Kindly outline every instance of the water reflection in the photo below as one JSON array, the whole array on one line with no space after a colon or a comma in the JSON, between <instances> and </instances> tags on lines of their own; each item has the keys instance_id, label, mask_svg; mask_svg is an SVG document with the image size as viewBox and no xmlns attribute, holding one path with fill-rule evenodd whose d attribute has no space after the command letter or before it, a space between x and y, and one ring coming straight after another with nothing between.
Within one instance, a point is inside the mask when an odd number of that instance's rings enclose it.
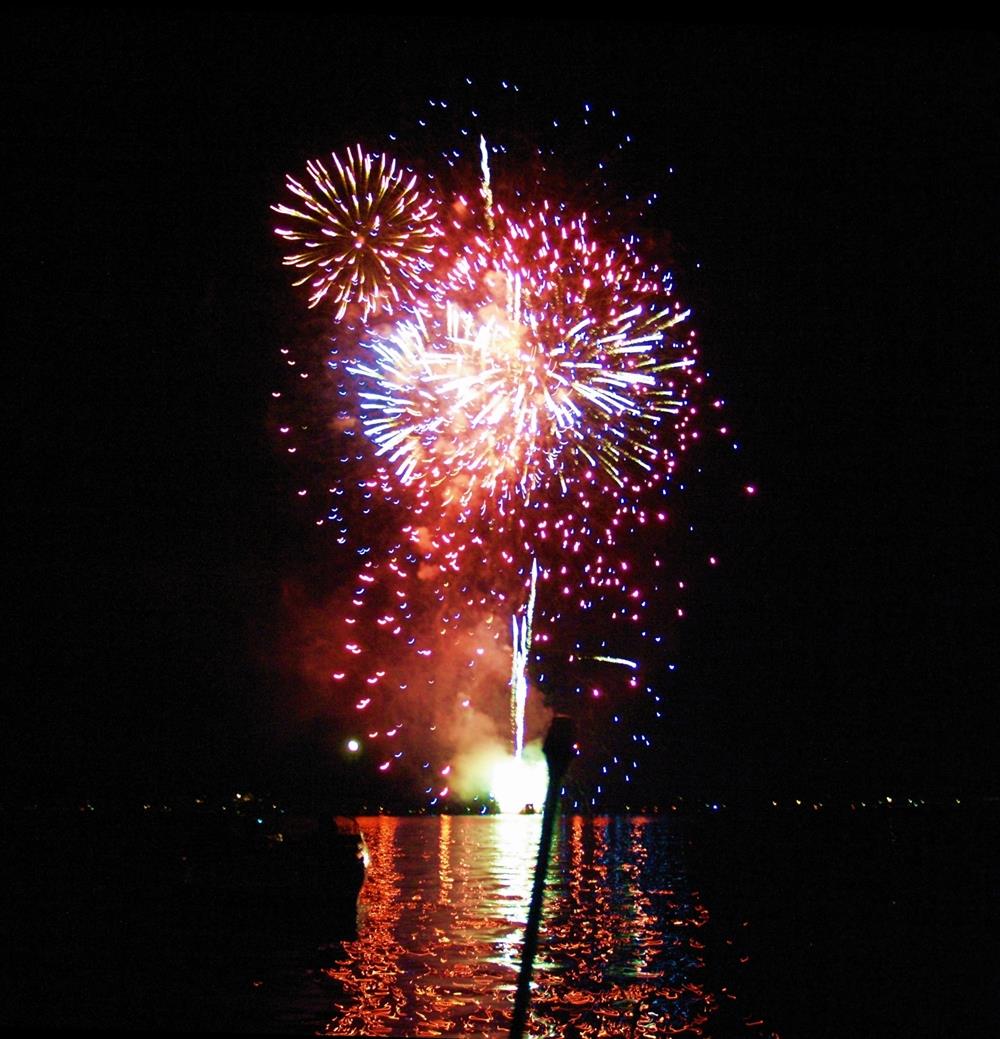
<instances>
[{"instance_id":1,"label":"water reflection","mask_svg":"<svg viewBox=\"0 0 1000 1039\"><path fill-rule=\"evenodd\" d=\"M326 1034L453 1036L502 1033L509 1025L540 826L539 816L445 817L360 819L373 858L363 898L358 940L343 943L343 956L325 970L334 999ZM718 1003L703 983L702 943L698 936L709 915L687 884L678 857L678 841L664 818L573 818L561 819L546 884L546 901L528 1029L533 1036L703 1036Z\"/></svg>"},{"instance_id":2,"label":"water reflection","mask_svg":"<svg viewBox=\"0 0 1000 1039\"><path fill-rule=\"evenodd\" d=\"M407 1007L405 987L397 983L405 968L402 961L406 951L400 939L399 923L402 914L399 867L396 839L398 820L381 817L365 825L364 832L370 849L371 859L366 885L366 913L361 940L345 943L345 956L327 971L329 978L343 983L351 998L343 1003L342 1012L330 1030L333 1034L392 1035L398 1021L405 1018Z\"/></svg>"}]
</instances>

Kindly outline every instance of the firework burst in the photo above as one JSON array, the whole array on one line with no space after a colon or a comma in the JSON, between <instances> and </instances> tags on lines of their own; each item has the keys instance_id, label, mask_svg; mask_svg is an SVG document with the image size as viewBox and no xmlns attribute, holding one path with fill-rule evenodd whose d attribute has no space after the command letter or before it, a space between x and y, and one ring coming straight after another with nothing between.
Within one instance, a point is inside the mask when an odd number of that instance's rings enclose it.
<instances>
[{"instance_id":1,"label":"firework burst","mask_svg":"<svg viewBox=\"0 0 1000 1039\"><path fill-rule=\"evenodd\" d=\"M285 265L305 273L293 284L309 286L311 307L329 298L337 321L344 316L350 303L360 303L363 321L379 309L390 313L413 299L429 266L427 259L440 232L433 215L431 201L417 188L417 177L398 169L395 160L367 155L359 145L347 152L343 161L332 153L333 174L319 159L308 162L311 190L290 175L286 181L289 191L300 200L300 209L281 204L271 207L278 214L291 220L290 226L276 228L276 233L295 248L284 259Z\"/></svg>"},{"instance_id":2,"label":"firework burst","mask_svg":"<svg viewBox=\"0 0 1000 1039\"><path fill-rule=\"evenodd\" d=\"M424 780L431 804L450 795L456 752L483 734L482 718L492 719L496 732L519 756L533 709L529 690L544 680L536 665L546 655L568 667L595 661L629 692L643 689L639 662L613 652L650 637L669 582L656 548L640 561L629 555L644 528L669 520L662 500L681 457L698 433L692 426L700 375L696 337L668 270L648 261L637 238L615 227L612 216L596 220L544 191L511 190L491 176L485 141L480 141L481 164L452 165L454 192L436 186L436 214L384 156L377 167L356 148L331 180L322 164L310 163L316 198L288 178L307 212L273 207L306 223L277 233L301 247L285 263L306 269L313 303L333 303L333 349L328 361L345 404L334 421L358 461L357 433L364 433L373 455L357 484L364 514L378 497L403 520L381 552L362 544L352 594L328 625L333 655L326 660L336 698L356 711L349 725L381 773L401 770ZM376 211L395 213L392 257L361 272L373 246L356 244L357 220L372 220ZM570 629L579 638L587 614L600 619L600 634L589 649L559 636ZM605 695L598 684L568 691L590 705ZM326 517L347 532L339 504ZM322 237L320 227L342 229Z\"/></svg>"},{"instance_id":3,"label":"firework burst","mask_svg":"<svg viewBox=\"0 0 1000 1039\"><path fill-rule=\"evenodd\" d=\"M517 219L498 207L492 236L473 235L459 246L457 262L436 292L443 303L434 318L419 315L363 342L370 355L346 367L366 388L361 395L365 429L402 483L441 488L445 504L457 496L464 507L506 504L555 487L562 497L579 491L598 469L620 490L632 471L646 480L657 471L669 472L684 441L685 407L690 387L683 370L693 367L697 351L684 323L690 313L673 300L669 276L644 272L633 248L626 242L602 249L583 217L569 219L546 201L535 214Z\"/></svg>"}]
</instances>

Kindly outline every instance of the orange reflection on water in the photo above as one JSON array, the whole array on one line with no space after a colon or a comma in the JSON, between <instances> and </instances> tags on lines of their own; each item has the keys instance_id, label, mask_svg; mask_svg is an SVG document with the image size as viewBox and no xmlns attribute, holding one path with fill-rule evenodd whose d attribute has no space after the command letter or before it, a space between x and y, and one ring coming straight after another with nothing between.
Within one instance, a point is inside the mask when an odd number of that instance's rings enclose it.
<instances>
[{"instance_id":1,"label":"orange reflection on water","mask_svg":"<svg viewBox=\"0 0 1000 1039\"><path fill-rule=\"evenodd\" d=\"M550 970L540 974L532 1003L532 1033L539 1035L622 1036L703 1035L716 1001L700 980L703 963L690 952L690 933L707 921L707 912L695 897L678 898L674 891L683 889L682 883L663 884L663 880L683 879L662 823L643 818L573 818L565 823L568 840L557 852L555 867L564 878L568 897L551 901L546 916L546 960Z\"/></svg>"},{"instance_id":2,"label":"orange reflection on water","mask_svg":"<svg viewBox=\"0 0 1000 1039\"><path fill-rule=\"evenodd\" d=\"M449 903L450 891L453 882L450 860L451 856L451 816L443 815L440 820L439 847L439 901L443 904Z\"/></svg>"},{"instance_id":3,"label":"orange reflection on water","mask_svg":"<svg viewBox=\"0 0 1000 1039\"><path fill-rule=\"evenodd\" d=\"M497 1034L508 1029L541 825L539 816L443 817L360 819L372 855L357 940L344 943L344 956L325 972L335 995L326 1034L441 1036ZM698 934L709 914L688 887L677 853L679 843L663 818L571 818L560 819L546 883L546 904L537 957L528 1032L534 1036L705 1036L718 1001L705 987Z\"/></svg>"},{"instance_id":4,"label":"orange reflection on water","mask_svg":"<svg viewBox=\"0 0 1000 1039\"><path fill-rule=\"evenodd\" d=\"M376 820L367 820L363 831L370 850L370 863L364 889L366 911L358 940L344 943L344 958L326 972L330 979L341 982L351 998L343 1002L343 1012L326 1030L331 1034L392 1035L400 1016L406 1013L405 988L397 983L403 970L400 961L405 951L396 933L401 911L399 900L401 876L397 869L396 833L399 819L379 816Z\"/></svg>"}]
</instances>

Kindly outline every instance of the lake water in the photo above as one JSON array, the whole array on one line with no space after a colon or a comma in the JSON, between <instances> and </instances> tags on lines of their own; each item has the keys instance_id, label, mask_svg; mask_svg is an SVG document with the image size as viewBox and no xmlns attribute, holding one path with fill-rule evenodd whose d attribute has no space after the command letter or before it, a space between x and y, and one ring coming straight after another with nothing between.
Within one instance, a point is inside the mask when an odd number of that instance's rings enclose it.
<instances>
[{"instance_id":1,"label":"lake water","mask_svg":"<svg viewBox=\"0 0 1000 1039\"><path fill-rule=\"evenodd\" d=\"M820 1039L875 1035L910 1039L996 1035L1000 864L993 851L1000 840L1000 815L993 801L971 806L820 810L690 811L649 816L560 818L548 878L528 1030L532 1036L583 1036ZM361 818L372 861L357 913L333 918L307 900L250 901L239 917L199 901L194 915L172 886L156 882L173 871L169 841L133 841L141 820L133 816L15 816L4 817L6 880L0 887L7 991L1 1019L7 1027L398 1036L499 1036L507 1034L532 883L540 816Z\"/></svg>"},{"instance_id":2,"label":"lake water","mask_svg":"<svg viewBox=\"0 0 1000 1039\"><path fill-rule=\"evenodd\" d=\"M330 1000L326 1034L453 1036L502 1034L508 1029L530 896L541 821L540 816L442 817L360 819L372 856L356 941L344 942L342 958L323 972ZM705 1035L730 993L713 991L705 961L708 912L684 875L682 840L664 817L573 818L560 819L547 879L545 908L527 1031L536 1036L619 1036ZM745 1025L746 1034L764 1034L760 1020ZM733 1016L728 1014L726 1034L732 1034Z\"/></svg>"}]
</instances>

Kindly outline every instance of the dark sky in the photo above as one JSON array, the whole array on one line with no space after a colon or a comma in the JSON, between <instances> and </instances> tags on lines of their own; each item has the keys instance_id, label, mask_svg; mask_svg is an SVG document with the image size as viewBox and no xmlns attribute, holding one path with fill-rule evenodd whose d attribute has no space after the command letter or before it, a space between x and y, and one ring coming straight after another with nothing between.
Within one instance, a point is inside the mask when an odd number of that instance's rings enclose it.
<instances>
[{"instance_id":1,"label":"dark sky","mask_svg":"<svg viewBox=\"0 0 1000 1039\"><path fill-rule=\"evenodd\" d=\"M651 182L675 165L664 213L684 264L702 263L691 287L704 347L742 446L742 461L709 466L689 505L726 565L694 583L672 691L663 771L650 786L726 795L996 792L996 536L993 485L997 451L997 36L980 33L852 33L674 28L665 24L463 22L59 13L14 21L3 78L9 258L5 363L10 434L5 500L10 541L6 755L10 794L183 788L323 770L313 737L282 708L283 689L269 665L281 579L317 549L315 532L287 505L288 474L265 428L279 347L296 311L269 225L285 171L362 136L381 135L463 77L516 79L538 115L590 99L617 104L648 155ZM734 492L744 478L761 488L752 504Z\"/></svg>"}]
</instances>

